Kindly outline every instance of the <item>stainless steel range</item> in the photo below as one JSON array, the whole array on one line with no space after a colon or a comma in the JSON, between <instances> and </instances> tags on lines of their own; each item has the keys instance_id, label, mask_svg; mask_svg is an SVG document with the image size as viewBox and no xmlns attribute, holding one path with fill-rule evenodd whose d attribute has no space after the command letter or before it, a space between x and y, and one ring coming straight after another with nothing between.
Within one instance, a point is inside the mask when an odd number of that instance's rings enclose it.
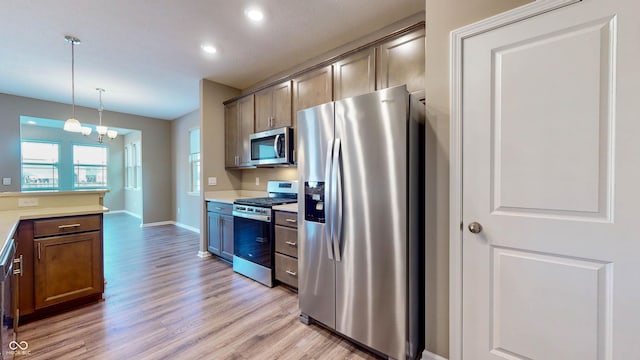
<instances>
[{"instance_id":1,"label":"stainless steel range","mask_svg":"<svg viewBox=\"0 0 640 360\"><path fill-rule=\"evenodd\" d=\"M234 271L257 281L267 286L272 287L274 283L273 269L274 259L274 231L272 211L272 206L297 202L298 185L296 181L269 181L267 187L268 197L258 198L239 199L235 201L233 206L234 224L234 248L233 267Z\"/></svg>"}]
</instances>

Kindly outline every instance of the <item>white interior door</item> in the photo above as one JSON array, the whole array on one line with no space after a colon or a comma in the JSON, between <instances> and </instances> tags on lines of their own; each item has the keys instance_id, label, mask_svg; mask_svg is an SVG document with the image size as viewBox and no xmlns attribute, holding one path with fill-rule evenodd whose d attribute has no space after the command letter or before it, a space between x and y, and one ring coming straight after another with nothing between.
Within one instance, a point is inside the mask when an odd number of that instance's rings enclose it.
<instances>
[{"instance_id":1,"label":"white interior door","mask_svg":"<svg viewBox=\"0 0 640 360\"><path fill-rule=\"evenodd\" d=\"M583 360L610 359L640 359L640 68L640 3L636 0L585 0L486 32L462 40L461 117L462 157L462 257L461 348L462 358L470 360L498 359ZM473 221L481 224L482 230L475 234L468 228Z\"/></svg>"}]
</instances>

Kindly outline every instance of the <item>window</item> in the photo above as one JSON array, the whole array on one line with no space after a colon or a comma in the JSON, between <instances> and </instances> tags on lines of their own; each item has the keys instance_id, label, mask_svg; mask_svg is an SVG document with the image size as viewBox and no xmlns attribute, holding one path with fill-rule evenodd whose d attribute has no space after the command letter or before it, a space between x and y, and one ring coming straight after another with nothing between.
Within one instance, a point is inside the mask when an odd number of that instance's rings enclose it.
<instances>
[{"instance_id":1,"label":"window","mask_svg":"<svg viewBox=\"0 0 640 360\"><path fill-rule=\"evenodd\" d=\"M55 143L30 141L21 141L22 190L26 191L31 190L55 190L59 189L59 179L58 175L59 159L59 144Z\"/></svg>"},{"instance_id":2,"label":"window","mask_svg":"<svg viewBox=\"0 0 640 360\"><path fill-rule=\"evenodd\" d=\"M125 188L136 189L140 187L141 183L141 160L140 143L131 143L125 146Z\"/></svg>"},{"instance_id":3,"label":"window","mask_svg":"<svg viewBox=\"0 0 640 360\"><path fill-rule=\"evenodd\" d=\"M108 166L107 162L108 154L108 148L105 146L95 146L73 145L74 182L74 188L103 188L108 186Z\"/></svg>"},{"instance_id":4,"label":"window","mask_svg":"<svg viewBox=\"0 0 640 360\"><path fill-rule=\"evenodd\" d=\"M200 153L200 129L196 128L189 131L189 147L190 151L189 155L190 175L190 187L189 192L194 193L199 193L201 188L200 179L201 168Z\"/></svg>"}]
</instances>

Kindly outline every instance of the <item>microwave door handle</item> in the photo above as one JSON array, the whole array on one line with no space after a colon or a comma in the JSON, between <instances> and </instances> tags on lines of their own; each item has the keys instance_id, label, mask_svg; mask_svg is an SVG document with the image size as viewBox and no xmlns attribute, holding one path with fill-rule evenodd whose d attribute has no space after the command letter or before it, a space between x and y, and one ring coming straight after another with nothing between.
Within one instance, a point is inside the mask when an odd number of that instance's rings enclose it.
<instances>
[{"instance_id":1,"label":"microwave door handle","mask_svg":"<svg viewBox=\"0 0 640 360\"><path fill-rule=\"evenodd\" d=\"M277 158L281 158L278 146L279 138L280 138L280 134L278 134L275 136L274 143L273 147L274 145L275 157Z\"/></svg>"},{"instance_id":2,"label":"microwave door handle","mask_svg":"<svg viewBox=\"0 0 640 360\"><path fill-rule=\"evenodd\" d=\"M336 261L341 262L341 249L340 245L341 241L342 223L342 178L340 162L340 156L341 140L337 138L334 143L332 167L333 165L332 192L332 207L331 214L333 218L331 221L332 225L334 257Z\"/></svg>"},{"instance_id":3,"label":"microwave door handle","mask_svg":"<svg viewBox=\"0 0 640 360\"><path fill-rule=\"evenodd\" d=\"M325 235L328 254L329 259L334 260L332 244L333 229L331 221L331 215L332 217L331 208L332 201L331 198L331 192L332 162L333 140L328 141L325 168L324 206L325 216Z\"/></svg>"}]
</instances>

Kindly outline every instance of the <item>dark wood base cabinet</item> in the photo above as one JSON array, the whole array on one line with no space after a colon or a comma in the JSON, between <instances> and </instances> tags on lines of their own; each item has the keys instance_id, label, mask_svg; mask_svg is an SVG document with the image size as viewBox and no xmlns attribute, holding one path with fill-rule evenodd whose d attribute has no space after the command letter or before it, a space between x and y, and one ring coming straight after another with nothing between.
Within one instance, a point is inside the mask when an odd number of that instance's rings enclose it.
<instances>
[{"instance_id":1,"label":"dark wood base cabinet","mask_svg":"<svg viewBox=\"0 0 640 360\"><path fill-rule=\"evenodd\" d=\"M101 299L104 291L102 214L21 221L18 229L16 258L22 258L22 272L18 279L18 309L21 322L62 311L72 307Z\"/></svg>"},{"instance_id":2,"label":"dark wood base cabinet","mask_svg":"<svg viewBox=\"0 0 640 360\"><path fill-rule=\"evenodd\" d=\"M298 264L297 213L279 211L275 211L275 278L282 283L287 285L297 290L298 286Z\"/></svg>"}]
</instances>

